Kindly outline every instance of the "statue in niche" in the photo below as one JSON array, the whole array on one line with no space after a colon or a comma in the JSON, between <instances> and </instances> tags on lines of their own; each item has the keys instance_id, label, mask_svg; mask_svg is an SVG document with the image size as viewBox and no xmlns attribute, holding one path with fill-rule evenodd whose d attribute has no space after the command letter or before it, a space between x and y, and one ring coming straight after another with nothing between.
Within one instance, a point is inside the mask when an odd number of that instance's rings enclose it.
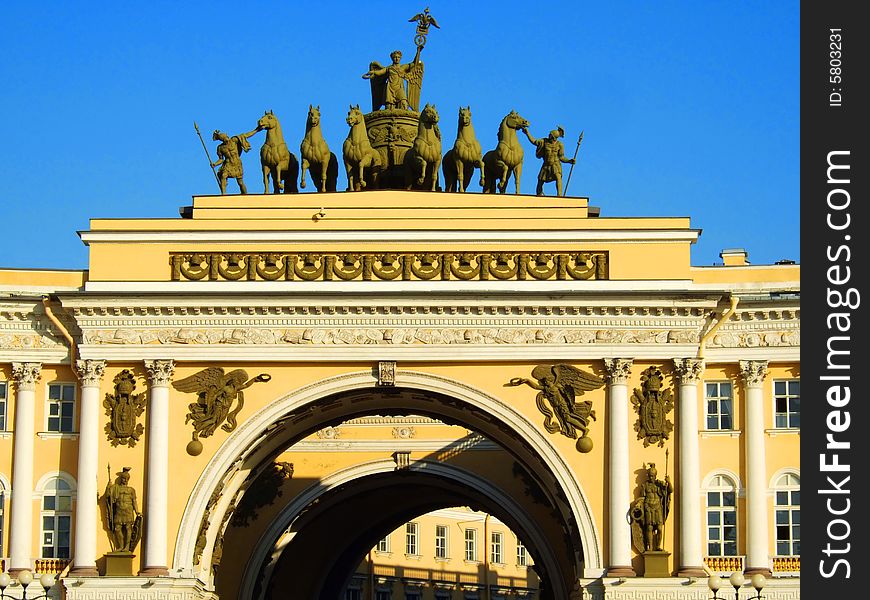
<instances>
[{"instance_id":1,"label":"statue in niche","mask_svg":"<svg viewBox=\"0 0 870 600\"><path fill-rule=\"evenodd\" d=\"M144 432L144 426L137 422L138 417L144 412L146 403L146 393L135 394L135 377L131 371L125 369L116 375L113 381L115 385L113 394L107 393L103 402L109 421L104 428L107 436L113 446L124 444L132 448Z\"/></svg>"},{"instance_id":2,"label":"statue in niche","mask_svg":"<svg viewBox=\"0 0 870 600\"><path fill-rule=\"evenodd\" d=\"M136 492L129 484L131 467L123 467L122 471L118 473L114 483L108 482L103 498L106 511L110 541L113 553L132 553L140 541L142 532L142 516L138 508Z\"/></svg>"},{"instance_id":3,"label":"statue in niche","mask_svg":"<svg viewBox=\"0 0 870 600\"><path fill-rule=\"evenodd\" d=\"M645 464L646 480L642 483L639 497L632 505L630 512L633 545L641 553L648 551L659 551L663 550L664 524L669 514L673 487L667 473L664 480L657 479L657 471L654 463Z\"/></svg>"},{"instance_id":4,"label":"statue in niche","mask_svg":"<svg viewBox=\"0 0 870 600\"><path fill-rule=\"evenodd\" d=\"M244 397L243 390L258 382L269 382L271 375L261 374L249 380L246 370L237 369L225 374L223 367L208 367L202 371L173 383L173 387L178 391L197 394L197 400L189 405L189 412L184 423L193 422L193 440L188 445L187 450L190 455L198 455L202 450L202 445L198 438L211 436L219 426L226 432L231 432L237 427L236 416L244 406ZM237 406L232 408L237 399Z\"/></svg>"},{"instance_id":5,"label":"statue in niche","mask_svg":"<svg viewBox=\"0 0 870 600\"><path fill-rule=\"evenodd\" d=\"M673 395L671 391L663 388L663 374L657 367L650 367L641 374L642 387L634 390L631 400L639 417L634 427L637 432L637 438L643 440L645 448L652 444L658 444L662 448L673 428L673 423L667 419L667 413L674 409Z\"/></svg>"},{"instance_id":6,"label":"statue in niche","mask_svg":"<svg viewBox=\"0 0 870 600\"><path fill-rule=\"evenodd\" d=\"M539 391L536 400L539 410L545 415L544 426L549 433L560 432L566 436L577 440L576 447L579 452L588 453L592 448L592 441L588 436L589 420L595 418L592 402L587 400L581 401L576 399L586 392L602 387L605 382L594 374L588 373L567 364L559 364L553 365L546 364L536 366L532 371L532 376L536 381L524 378L512 378L506 386L516 386L525 384Z\"/></svg>"}]
</instances>

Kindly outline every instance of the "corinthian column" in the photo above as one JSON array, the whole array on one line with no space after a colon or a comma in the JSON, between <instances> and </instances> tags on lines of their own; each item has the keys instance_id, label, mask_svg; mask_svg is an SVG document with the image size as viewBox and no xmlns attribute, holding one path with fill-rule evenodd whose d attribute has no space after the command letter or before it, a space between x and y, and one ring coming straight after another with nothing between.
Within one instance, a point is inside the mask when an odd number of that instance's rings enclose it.
<instances>
[{"instance_id":1,"label":"corinthian column","mask_svg":"<svg viewBox=\"0 0 870 600\"><path fill-rule=\"evenodd\" d=\"M150 381L147 438L147 476L144 512L144 553L140 575L147 576L168 575L167 560L167 520L168 486L169 386L175 363L171 360L146 360L145 365Z\"/></svg>"},{"instance_id":2,"label":"corinthian column","mask_svg":"<svg viewBox=\"0 0 870 600\"><path fill-rule=\"evenodd\" d=\"M739 361L740 371L745 387L744 428L746 463L746 497L747 515L746 574L760 573L770 576L769 560L766 459L765 454L763 390L763 382L767 372L767 361Z\"/></svg>"},{"instance_id":3,"label":"corinthian column","mask_svg":"<svg viewBox=\"0 0 870 600\"><path fill-rule=\"evenodd\" d=\"M33 476L35 424L35 388L41 372L42 363L12 363L12 374L16 389L13 446L13 471L12 478L9 571L14 574L24 569L31 569L32 550Z\"/></svg>"},{"instance_id":4,"label":"corinthian column","mask_svg":"<svg viewBox=\"0 0 870 600\"><path fill-rule=\"evenodd\" d=\"M704 367L703 360L691 358L676 358L674 362L679 388L678 412L679 486L677 491L680 520L679 535L679 559L678 575L689 577L700 577L705 576L702 543L702 518L699 492L700 486L698 404L698 384L702 376Z\"/></svg>"},{"instance_id":5,"label":"corinthian column","mask_svg":"<svg viewBox=\"0 0 870 600\"><path fill-rule=\"evenodd\" d=\"M79 441L78 448L78 468L76 520L72 576L98 576L96 565L96 557L98 510L96 499L98 495L98 455L100 408L100 384L104 374L106 361L98 360L76 360L76 369L81 385Z\"/></svg>"},{"instance_id":6,"label":"corinthian column","mask_svg":"<svg viewBox=\"0 0 870 600\"><path fill-rule=\"evenodd\" d=\"M609 449L607 461L609 475L608 488L608 504L609 508L608 531L609 554L607 572L608 576L634 576L635 572L631 565L631 531L626 515L631 502L630 490L629 441L629 414L628 381L631 371L632 359L615 358L604 360L607 383L607 429L609 441Z\"/></svg>"}]
</instances>

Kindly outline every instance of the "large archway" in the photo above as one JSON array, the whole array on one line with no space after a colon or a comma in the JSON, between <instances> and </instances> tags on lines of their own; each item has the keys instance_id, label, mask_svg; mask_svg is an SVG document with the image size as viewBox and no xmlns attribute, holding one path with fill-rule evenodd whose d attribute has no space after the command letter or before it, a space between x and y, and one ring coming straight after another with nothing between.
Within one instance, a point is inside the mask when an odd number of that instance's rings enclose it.
<instances>
[{"instance_id":1,"label":"large archway","mask_svg":"<svg viewBox=\"0 0 870 600\"><path fill-rule=\"evenodd\" d=\"M255 413L221 446L202 474L186 507L176 545L174 569L177 573L198 576L208 581L209 554L215 540L224 534L226 519L251 473L303 437L323 427L363 415L427 415L474 430L500 446L521 468L527 493L507 497L482 473L464 473L428 463L413 465L408 474L417 478L416 483L440 490L439 503L443 506L464 502L502 513L504 518L527 536L538 537L534 544L553 592L566 597L576 577L597 577L603 574L601 545L586 495L561 455L539 428L514 407L463 383L428 373L398 370L394 386L379 386L371 370L332 377L289 393ZM297 517L301 500L292 502L270 526L259 547L251 549L244 582L236 593L250 594L264 567L272 561L275 546ZM385 516L382 522L359 533L344 551L352 553L372 542L378 530L396 525L407 511L422 510L422 506L405 505ZM396 467L383 464L377 467L380 484L390 486L382 479ZM369 485L357 476L355 487L361 503ZM316 492L325 499L333 498L331 485L319 485ZM345 504L355 495L344 491Z\"/></svg>"}]
</instances>

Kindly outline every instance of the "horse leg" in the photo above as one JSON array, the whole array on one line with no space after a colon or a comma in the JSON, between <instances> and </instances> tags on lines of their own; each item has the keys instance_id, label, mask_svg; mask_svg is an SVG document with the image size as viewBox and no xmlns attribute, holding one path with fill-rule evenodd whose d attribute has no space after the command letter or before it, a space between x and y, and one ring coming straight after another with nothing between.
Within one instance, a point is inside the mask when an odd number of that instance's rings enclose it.
<instances>
[{"instance_id":1,"label":"horse leg","mask_svg":"<svg viewBox=\"0 0 870 600\"><path fill-rule=\"evenodd\" d=\"M440 155L432 164L431 172L432 180L432 184L431 191L437 191L439 180L439 169L441 161Z\"/></svg>"},{"instance_id":2,"label":"horse leg","mask_svg":"<svg viewBox=\"0 0 870 600\"><path fill-rule=\"evenodd\" d=\"M497 164L500 170L498 189L499 193L505 193L508 182L509 174L510 173L508 165L504 161L499 161Z\"/></svg>"},{"instance_id":3,"label":"horse leg","mask_svg":"<svg viewBox=\"0 0 870 600\"><path fill-rule=\"evenodd\" d=\"M327 192L327 187L328 167L330 158L328 154L322 159L320 163L321 175L321 183L320 192Z\"/></svg>"},{"instance_id":4,"label":"horse leg","mask_svg":"<svg viewBox=\"0 0 870 600\"><path fill-rule=\"evenodd\" d=\"M262 168L263 173L264 193L265 194L269 193L269 184L268 179L269 181L270 167L267 165L263 165Z\"/></svg>"},{"instance_id":5,"label":"horse leg","mask_svg":"<svg viewBox=\"0 0 870 600\"><path fill-rule=\"evenodd\" d=\"M345 160L344 162L346 170L346 174L348 185L345 191L354 191L353 184L353 165L349 162Z\"/></svg>"},{"instance_id":6,"label":"horse leg","mask_svg":"<svg viewBox=\"0 0 870 600\"><path fill-rule=\"evenodd\" d=\"M427 163L423 158L418 155L416 158L415 163L416 166L419 170L419 174L416 180L416 184L419 186L425 182L426 169Z\"/></svg>"},{"instance_id":7,"label":"horse leg","mask_svg":"<svg viewBox=\"0 0 870 600\"><path fill-rule=\"evenodd\" d=\"M309 169L310 165L309 161L303 156L301 167L301 177L300 186L303 190L306 186L305 175L307 169Z\"/></svg>"},{"instance_id":8,"label":"horse leg","mask_svg":"<svg viewBox=\"0 0 870 600\"><path fill-rule=\"evenodd\" d=\"M284 187L282 175L282 169L280 163L275 167L274 174L274 193L278 193L283 192Z\"/></svg>"},{"instance_id":9,"label":"horse leg","mask_svg":"<svg viewBox=\"0 0 870 600\"><path fill-rule=\"evenodd\" d=\"M520 181L522 169L522 162L519 162L514 169L515 185L517 196L520 192Z\"/></svg>"},{"instance_id":10,"label":"horse leg","mask_svg":"<svg viewBox=\"0 0 870 600\"><path fill-rule=\"evenodd\" d=\"M370 161L364 158L359 161L358 166L358 175L355 187L355 191L360 191L367 186L364 177L364 169Z\"/></svg>"},{"instance_id":11,"label":"horse leg","mask_svg":"<svg viewBox=\"0 0 870 600\"><path fill-rule=\"evenodd\" d=\"M485 167L482 159L478 161L479 175L480 175L479 184L483 190L484 189L486 184L485 177ZM473 168L472 171L473 174Z\"/></svg>"},{"instance_id":12,"label":"horse leg","mask_svg":"<svg viewBox=\"0 0 870 600\"><path fill-rule=\"evenodd\" d=\"M457 176L457 188L456 188L458 192L465 192L464 177L464 161L460 158L455 158L455 165Z\"/></svg>"}]
</instances>

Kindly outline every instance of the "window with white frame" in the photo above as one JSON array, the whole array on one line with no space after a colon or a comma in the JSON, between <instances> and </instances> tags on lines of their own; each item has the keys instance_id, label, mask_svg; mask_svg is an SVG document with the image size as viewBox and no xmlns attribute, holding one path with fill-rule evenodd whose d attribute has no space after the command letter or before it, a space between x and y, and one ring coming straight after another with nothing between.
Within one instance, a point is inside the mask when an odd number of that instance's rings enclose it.
<instances>
[{"instance_id":1,"label":"window with white frame","mask_svg":"<svg viewBox=\"0 0 870 600\"><path fill-rule=\"evenodd\" d=\"M503 542L504 536L502 532L491 532L491 562L495 564L503 564L504 562Z\"/></svg>"},{"instance_id":2,"label":"window with white frame","mask_svg":"<svg viewBox=\"0 0 870 600\"><path fill-rule=\"evenodd\" d=\"M4 381L0 381L0 431L7 431L7 404L8 384Z\"/></svg>"},{"instance_id":3,"label":"window with white frame","mask_svg":"<svg viewBox=\"0 0 870 600\"><path fill-rule=\"evenodd\" d=\"M69 559L71 555L72 486L62 478L56 477L49 480L43 488L41 519L42 527L41 558Z\"/></svg>"},{"instance_id":4,"label":"window with white frame","mask_svg":"<svg viewBox=\"0 0 870 600\"><path fill-rule=\"evenodd\" d=\"M435 530L435 557L441 559L448 559L448 527L444 525L436 525Z\"/></svg>"},{"instance_id":5,"label":"window with white frame","mask_svg":"<svg viewBox=\"0 0 870 600\"><path fill-rule=\"evenodd\" d=\"M465 551L465 561L477 561L477 529L469 528L464 531Z\"/></svg>"},{"instance_id":6,"label":"window with white frame","mask_svg":"<svg viewBox=\"0 0 870 600\"><path fill-rule=\"evenodd\" d=\"M415 556L419 554L418 539L419 525L413 521L406 524L406 546L405 553L408 555Z\"/></svg>"},{"instance_id":7,"label":"window with white frame","mask_svg":"<svg viewBox=\"0 0 870 600\"><path fill-rule=\"evenodd\" d=\"M706 428L709 430L733 430L733 401L732 386L731 382L725 381L705 382L706 418Z\"/></svg>"},{"instance_id":8,"label":"window with white frame","mask_svg":"<svg viewBox=\"0 0 870 600\"><path fill-rule=\"evenodd\" d=\"M794 428L796 429L800 427L800 380L774 380L774 397L775 411L774 420L776 428Z\"/></svg>"},{"instance_id":9,"label":"window with white frame","mask_svg":"<svg viewBox=\"0 0 870 600\"><path fill-rule=\"evenodd\" d=\"M521 540L517 537L516 544L516 562L517 566L528 566L528 555L527 550L525 546Z\"/></svg>"},{"instance_id":10,"label":"window with white frame","mask_svg":"<svg viewBox=\"0 0 870 600\"><path fill-rule=\"evenodd\" d=\"M389 534L382 539L378 541L376 548L376 552L386 553L390 553L390 539Z\"/></svg>"},{"instance_id":11,"label":"window with white frame","mask_svg":"<svg viewBox=\"0 0 870 600\"><path fill-rule=\"evenodd\" d=\"M736 502L737 492L735 483L732 479L724 475L715 475L711 479L706 490L707 507L706 511L707 523L707 556L737 556L737 541Z\"/></svg>"},{"instance_id":12,"label":"window with white frame","mask_svg":"<svg viewBox=\"0 0 870 600\"><path fill-rule=\"evenodd\" d=\"M776 554L780 556L800 556L800 482L799 477L788 472L777 479L774 486L775 502Z\"/></svg>"},{"instance_id":13,"label":"window with white frame","mask_svg":"<svg viewBox=\"0 0 870 600\"><path fill-rule=\"evenodd\" d=\"M47 424L47 432L60 432L64 433L73 431L74 410L75 398L75 384L53 383L48 385Z\"/></svg>"}]
</instances>

